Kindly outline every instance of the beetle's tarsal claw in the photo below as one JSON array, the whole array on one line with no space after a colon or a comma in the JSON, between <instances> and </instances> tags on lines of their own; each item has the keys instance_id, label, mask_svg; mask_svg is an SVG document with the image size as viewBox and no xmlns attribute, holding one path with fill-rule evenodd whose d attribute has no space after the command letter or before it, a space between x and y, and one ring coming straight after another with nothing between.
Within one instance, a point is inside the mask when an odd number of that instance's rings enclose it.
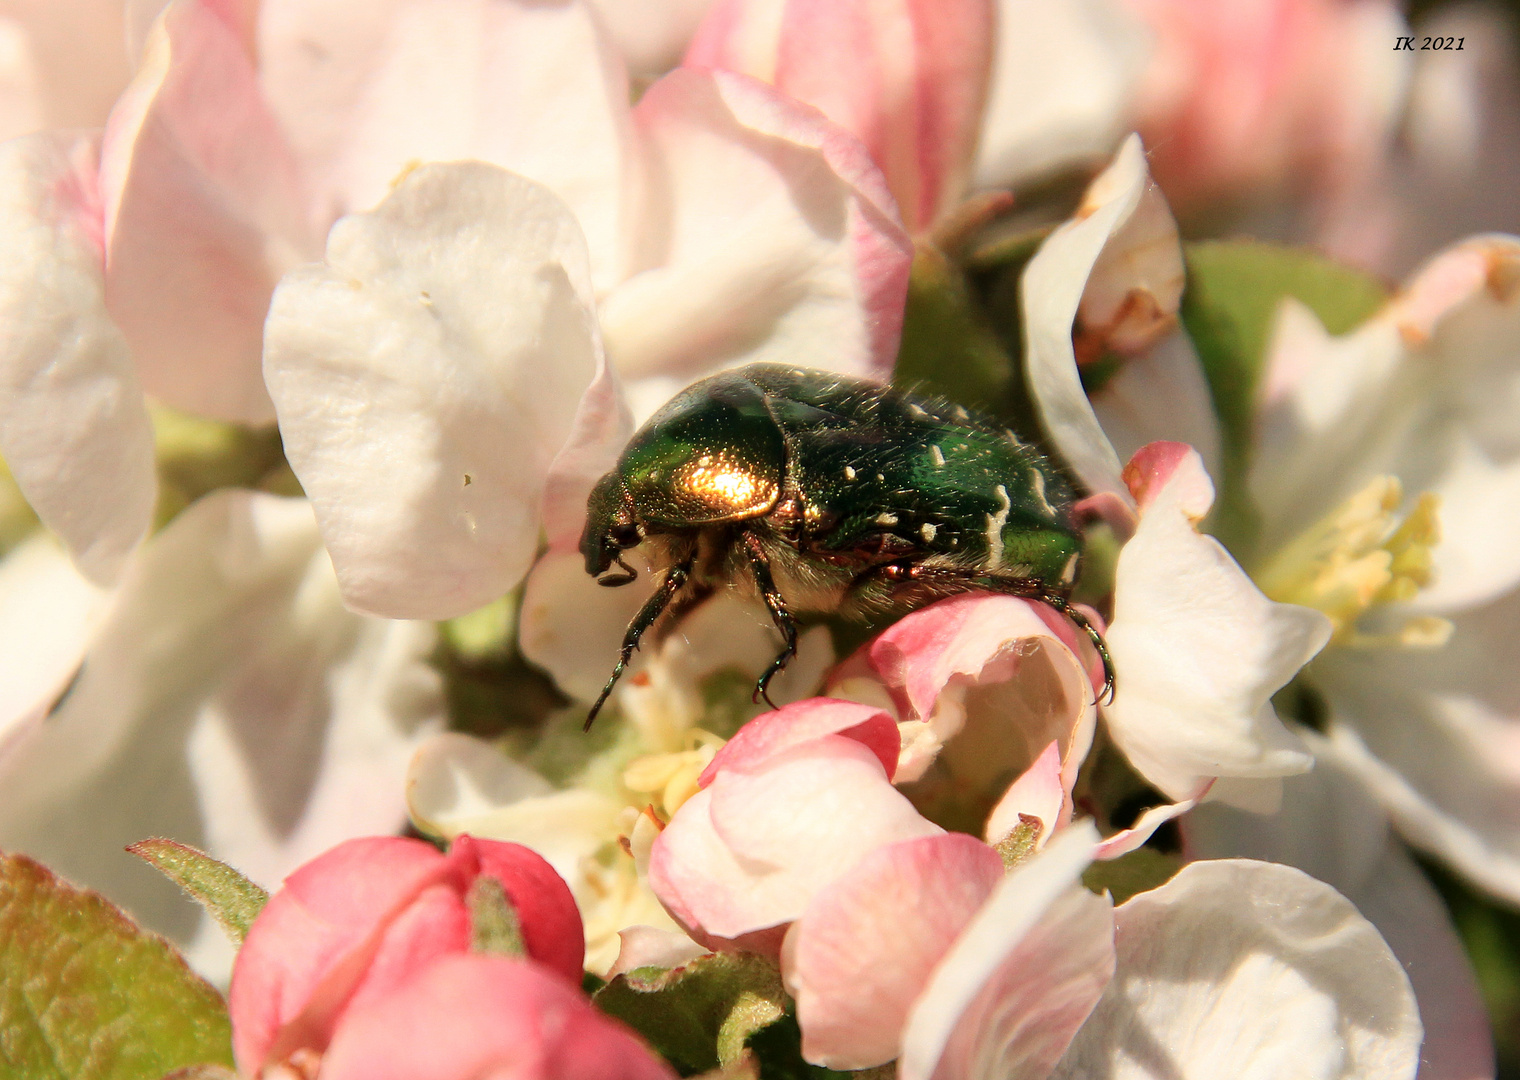
<instances>
[{"instance_id":1,"label":"beetle's tarsal claw","mask_svg":"<svg viewBox=\"0 0 1520 1080\"><path fill-rule=\"evenodd\" d=\"M1048 593L1038 597L1041 601L1054 608L1086 634L1098 655L1103 666L1104 678L1103 689L1095 696L1094 705L1113 704L1116 692L1116 678L1111 656L1102 635L1082 613L1057 594Z\"/></svg>"}]
</instances>

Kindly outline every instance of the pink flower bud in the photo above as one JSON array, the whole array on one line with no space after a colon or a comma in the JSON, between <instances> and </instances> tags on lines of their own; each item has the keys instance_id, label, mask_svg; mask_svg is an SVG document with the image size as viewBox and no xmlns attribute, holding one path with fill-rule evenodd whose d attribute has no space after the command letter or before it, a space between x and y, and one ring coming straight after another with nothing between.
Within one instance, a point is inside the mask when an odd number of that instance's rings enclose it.
<instances>
[{"instance_id":1,"label":"pink flower bud","mask_svg":"<svg viewBox=\"0 0 1520 1080\"><path fill-rule=\"evenodd\" d=\"M523 846L460 836L446 855L422 841L388 836L347 841L297 870L269 901L250 930L234 968L229 998L237 1063L248 1073L302 1050L323 1052L347 1012L389 994L440 957L468 952L473 934L467 896L477 877L497 878L516 911L528 957L573 983L581 977L584 944L582 923L568 888L544 859Z\"/></svg>"}]
</instances>

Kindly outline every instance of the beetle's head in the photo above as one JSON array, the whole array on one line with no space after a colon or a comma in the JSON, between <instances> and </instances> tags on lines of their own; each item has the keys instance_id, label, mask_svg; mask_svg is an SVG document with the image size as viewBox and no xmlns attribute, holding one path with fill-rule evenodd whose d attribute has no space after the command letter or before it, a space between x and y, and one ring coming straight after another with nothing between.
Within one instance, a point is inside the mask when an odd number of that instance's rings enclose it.
<instances>
[{"instance_id":1,"label":"beetle's head","mask_svg":"<svg viewBox=\"0 0 1520 1080\"><path fill-rule=\"evenodd\" d=\"M600 583L606 585L622 585L635 579L637 573L621 560L621 553L639 544L643 537L634 517L618 473L615 469L602 478L595 486L588 500L588 514L580 545L588 574L598 577ZM604 578L600 577L615 563L622 568L623 573Z\"/></svg>"}]
</instances>

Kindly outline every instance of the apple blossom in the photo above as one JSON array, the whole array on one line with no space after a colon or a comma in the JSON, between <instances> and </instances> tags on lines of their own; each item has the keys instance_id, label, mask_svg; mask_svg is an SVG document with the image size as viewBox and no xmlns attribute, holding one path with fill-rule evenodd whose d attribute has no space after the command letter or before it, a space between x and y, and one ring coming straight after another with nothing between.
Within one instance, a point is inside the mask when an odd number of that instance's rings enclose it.
<instances>
[{"instance_id":1,"label":"apple blossom","mask_svg":"<svg viewBox=\"0 0 1520 1080\"><path fill-rule=\"evenodd\" d=\"M422 841L389 837L350 840L298 869L270 899L250 929L235 966L229 998L238 1060L250 1073L303 1051L322 1053L351 1013L375 1007L441 958L470 951L473 931L468 896L477 878L490 877L500 885L517 918L527 958L573 987L580 980L583 946L580 919L568 889L543 859L524 847L461 836L445 855Z\"/></svg>"},{"instance_id":2,"label":"apple blossom","mask_svg":"<svg viewBox=\"0 0 1520 1080\"><path fill-rule=\"evenodd\" d=\"M834 121L859 137L880 167L911 233L925 232L954 208L964 195L991 58L994 6L991 0L860 2L822 4L799 0L717 0L698 29L684 60L686 66L737 71L768 81L788 95L816 106Z\"/></svg>"},{"instance_id":3,"label":"apple blossom","mask_svg":"<svg viewBox=\"0 0 1520 1080\"><path fill-rule=\"evenodd\" d=\"M344 609L309 506L302 500L228 489L199 500L134 554L118 589L103 593L83 579L51 541L39 534L0 562L0 626L7 663L14 666L0 741L0 848L33 854L80 882L101 890L155 929L187 944L196 966L220 982L232 960L225 936L167 882L149 874L121 849L147 836L167 835L198 846L269 885L310 857L351 836L396 830L406 821L402 784L409 756L443 722L439 678L426 661L436 641L432 627L356 616Z\"/></svg>"},{"instance_id":4,"label":"apple blossom","mask_svg":"<svg viewBox=\"0 0 1520 1080\"><path fill-rule=\"evenodd\" d=\"M663 639L635 668L620 695L620 721L588 738L579 730L585 713L576 708L554 717L541 743L554 749L560 788L495 745L455 733L438 736L421 746L408 773L407 797L415 827L429 835L447 838L463 833L526 844L544 855L569 884L585 919L587 967L599 974L609 971L629 947L625 932L630 925L671 933L677 928L648 887L648 852L664 821L698 790L699 778L724 741L713 729L726 732L764 707L749 703L747 688L732 720L725 717L730 703L709 693L715 681L738 675L737 686L749 686L774 655L769 618L729 597L719 596L690 612L679 633ZM784 703L815 689L833 658L825 629L815 628L802 635L798 658L773 682L772 695ZM606 678L601 658L585 639L600 627L583 617L579 663L586 684ZM555 613L567 628L577 624L578 611ZM536 764L545 754L520 756Z\"/></svg>"}]
</instances>

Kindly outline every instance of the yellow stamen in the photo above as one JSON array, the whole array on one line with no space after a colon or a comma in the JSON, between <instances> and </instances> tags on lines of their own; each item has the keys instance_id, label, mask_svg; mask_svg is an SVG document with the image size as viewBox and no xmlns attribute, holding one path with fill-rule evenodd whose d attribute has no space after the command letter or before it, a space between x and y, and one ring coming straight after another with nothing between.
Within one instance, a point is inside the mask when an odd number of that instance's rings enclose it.
<instances>
[{"instance_id":1,"label":"yellow stamen","mask_svg":"<svg viewBox=\"0 0 1520 1080\"><path fill-rule=\"evenodd\" d=\"M1256 576L1259 587L1274 600L1315 608L1331 618L1336 643L1361 647L1394 645L1413 648L1433 648L1444 644L1452 629L1446 620L1428 616L1412 617L1392 633L1362 634L1356 624L1371 609L1410 600L1432 580L1432 549L1439 541L1438 496L1424 492L1401 522L1396 513L1403 499L1402 485L1394 476L1379 476L1278 551Z\"/></svg>"},{"instance_id":2,"label":"yellow stamen","mask_svg":"<svg viewBox=\"0 0 1520 1080\"><path fill-rule=\"evenodd\" d=\"M699 729L688 731L687 749L675 752L645 755L630 762L623 772L623 783L629 790L644 794L658 794L660 807L667 819L698 790L697 782L700 775L725 741L712 733Z\"/></svg>"}]
</instances>

